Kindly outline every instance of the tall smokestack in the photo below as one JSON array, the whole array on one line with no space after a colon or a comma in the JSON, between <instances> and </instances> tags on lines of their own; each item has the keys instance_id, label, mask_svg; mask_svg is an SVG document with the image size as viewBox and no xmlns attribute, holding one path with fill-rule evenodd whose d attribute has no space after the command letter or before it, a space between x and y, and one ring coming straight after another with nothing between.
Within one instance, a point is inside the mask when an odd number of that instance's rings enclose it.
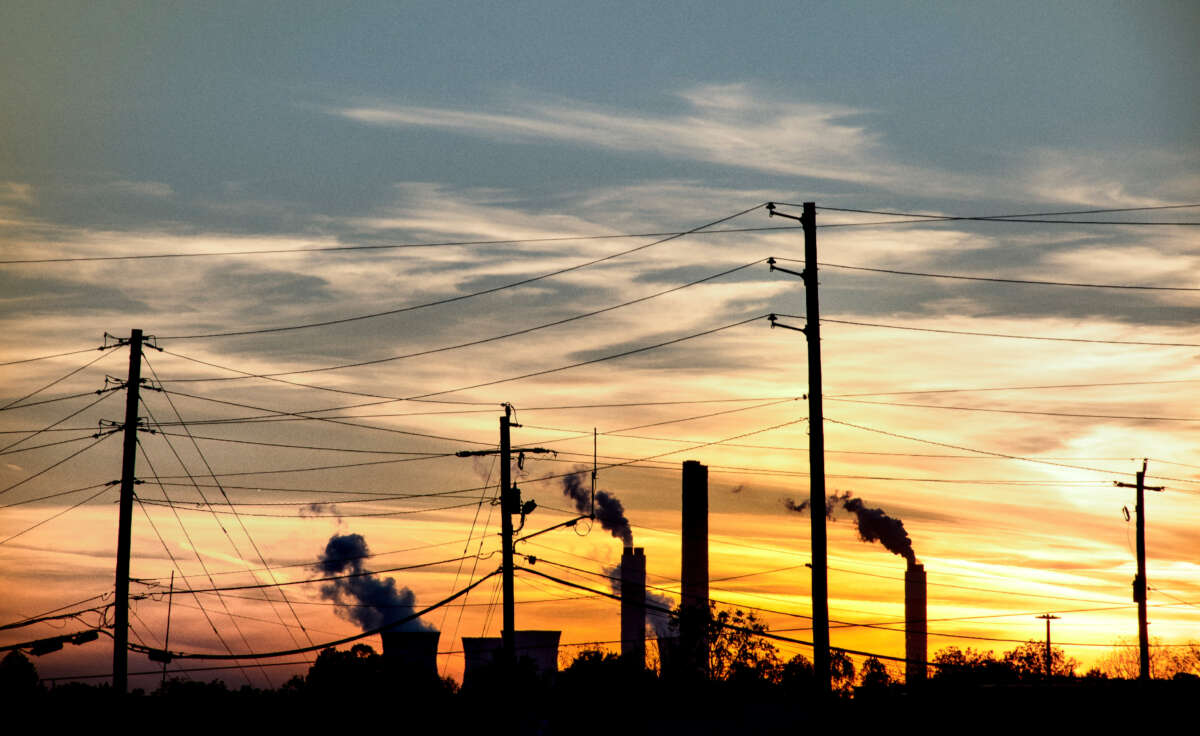
<instances>
[{"instance_id":1,"label":"tall smokestack","mask_svg":"<svg viewBox=\"0 0 1200 736\"><path fill-rule=\"evenodd\" d=\"M625 547L622 555L620 572L621 616L621 646L622 658L633 668L640 670L645 668L646 592L646 563L643 548Z\"/></svg>"},{"instance_id":2,"label":"tall smokestack","mask_svg":"<svg viewBox=\"0 0 1200 736\"><path fill-rule=\"evenodd\" d=\"M927 586L924 566L910 558L905 575L905 601L906 683L911 687L924 683L927 672Z\"/></svg>"},{"instance_id":3,"label":"tall smokestack","mask_svg":"<svg viewBox=\"0 0 1200 736\"><path fill-rule=\"evenodd\" d=\"M688 460L682 465L682 529L680 651L686 668L695 674L706 675L708 662L706 636L709 594L708 537L708 467L696 461Z\"/></svg>"}]
</instances>

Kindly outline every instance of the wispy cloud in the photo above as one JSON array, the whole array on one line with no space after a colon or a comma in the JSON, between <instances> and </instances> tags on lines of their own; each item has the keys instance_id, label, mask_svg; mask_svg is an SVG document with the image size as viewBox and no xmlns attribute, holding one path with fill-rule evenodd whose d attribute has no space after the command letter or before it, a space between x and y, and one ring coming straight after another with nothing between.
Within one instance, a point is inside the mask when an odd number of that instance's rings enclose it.
<instances>
[{"instance_id":1,"label":"wispy cloud","mask_svg":"<svg viewBox=\"0 0 1200 736\"><path fill-rule=\"evenodd\" d=\"M1100 153L1095 151L1049 149L1038 147L1026 153L1017 178L1026 183L1031 199L1062 202L1085 207L1123 207L1154 206L1195 202L1200 188L1200 176L1196 173L1200 159L1192 152L1156 150L1138 147L1115 149Z\"/></svg>"},{"instance_id":2,"label":"wispy cloud","mask_svg":"<svg viewBox=\"0 0 1200 736\"><path fill-rule=\"evenodd\" d=\"M400 105L383 102L342 107L333 113L371 126L426 127L502 140L523 142L552 141L633 153L644 153L753 170L769 174L807 177L894 188L911 187L918 170L896 160L878 133L863 122L873 111L842 105L781 100L743 84L699 86L678 94L688 108L680 112L656 114L607 109L567 100L510 102L502 112ZM939 182L938 186L961 191L965 179L942 171L937 177L921 176L919 180Z\"/></svg>"}]
</instances>

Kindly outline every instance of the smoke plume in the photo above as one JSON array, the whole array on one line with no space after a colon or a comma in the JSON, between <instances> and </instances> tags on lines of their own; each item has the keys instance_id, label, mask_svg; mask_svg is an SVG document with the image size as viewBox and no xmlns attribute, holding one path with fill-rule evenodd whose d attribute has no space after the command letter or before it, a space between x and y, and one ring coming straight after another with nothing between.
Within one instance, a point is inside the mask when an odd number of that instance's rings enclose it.
<instances>
[{"instance_id":1,"label":"smoke plume","mask_svg":"<svg viewBox=\"0 0 1200 736\"><path fill-rule=\"evenodd\" d=\"M839 507L855 515L858 533L861 540L865 542L880 542L885 548L912 563L916 562L912 542L901 520L889 516L881 509L866 506L861 499L853 497L849 490L840 494L836 492L828 496L825 511L827 518L834 520L834 512ZM785 507L792 511L803 513L809 509L809 500L797 502L789 498L784 500Z\"/></svg>"},{"instance_id":2,"label":"smoke plume","mask_svg":"<svg viewBox=\"0 0 1200 736\"><path fill-rule=\"evenodd\" d=\"M645 594L647 629L652 631L657 638L667 638L672 636L670 629L670 616L668 612L675 609L676 605L673 599L667 596L659 594L647 588ZM610 582L611 591L617 595L621 595L622 583L622 573L621 564L610 567L604 567L603 571Z\"/></svg>"},{"instance_id":3,"label":"smoke plume","mask_svg":"<svg viewBox=\"0 0 1200 736\"><path fill-rule=\"evenodd\" d=\"M315 502L300 507L297 514L303 518L328 517L336 518L340 523L341 515L339 510L334 503L323 503Z\"/></svg>"},{"instance_id":4,"label":"smoke plume","mask_svg":"<svg viewBox=\"0 0 1200 736\"><path fill-rule=\"evenodd\" d=\"M407 587L397 588L393 578L383 579L372 573L364 572L363 561L370 554L364 537L359 534L335 535L330 538L314 567L317 571L326 575L354 575L329 581L320 587L321 598L338 603L337 612L340 617L357 624L365 631L377 629L391 622L411 616L414 612L415 596ZM388 628L391 631L433 631L417 618Z\"/></svg>"},{"instance_id":5,"label":"smoke plume","mask_svg":"<svg viewBox=\"0 0 1200 736\"><path fill-rule=\"evenodd\" d=\"M620 539L627 546L632 546L633 540L632 531L621 501L606 491L598 490L595 495L595 517L600 523L603 529L610 531L613 537ZM585 471L581 469L563 478L563 493L573 501L578 512L582 514L589 513L591 505L591 492L584 487L581 480Z\"/></svg>"}]
</instances>

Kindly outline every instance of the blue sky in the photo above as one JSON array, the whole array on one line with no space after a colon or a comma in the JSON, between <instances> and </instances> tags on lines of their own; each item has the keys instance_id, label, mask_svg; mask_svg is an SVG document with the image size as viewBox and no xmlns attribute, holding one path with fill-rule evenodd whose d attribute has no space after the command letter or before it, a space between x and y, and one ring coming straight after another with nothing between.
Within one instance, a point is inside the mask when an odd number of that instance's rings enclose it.
<instances>
[{"instance_id":1,"label":"blue sky","mask_svg":"<svg viewBox=\"0 0 1200 736\"><path fill-rule=\"evenodd\" d=\"M165 381L232 376L190 358L253 373L306 370L454 346L624 303L754 262L740 271L609 312L475 347L289 378L361 396L255 381L177 383L176 407L155 403L159 421L178 411L191 422L246 413L212 399L293 412L452 389L605 356L775 313L803 313L802 287L758 261L801 256L797 230L684 237L526 285L430 308L324 328L205 340L186 336L337 320L471 293L613 255L656 238L532 241L537 238L680 232L769 201L818 203L820 231L821 260L830 264L987 277L1175 287L1180 291L1111 290L954 281L831 268L822 270L823 316L844 321L1099 341L1095 343L1004 340L834 324L824 327L826 392L885 404L826 403L830 417L886 431L1043 462L931 458L932 446L839 425L829 428L831 487L853 491L905 519L933 580L1006 586L1014 579L1043 594L1126 603L1131 560L1113 479L1128 480L1143 456L1171 484L1150 542L1165 592L1192 601L1200 591L1193 532L1200 519L1195 431L1200 243L1194 227L973 222L866 226L882 217L829 208L979 215L1200 203L1200 10L1192 3L657 3L651 8L622 3L8 3L0 14L0 253L6 261L504 240L504 244L159 259L0 264L0 358L7 361L89 347L138 327L165 339L149 360ZM714 467L714 533L725 535L714 576L761 571L806 556L807 521L790 526L781 499L806 493L805 427L799 402L747 409L757 399L799 397L805 390L803 341L758 320L656 351L442 397L482 403L475 414L371 417L378 427L494 443L496 405L641 404L598 409L526 409L527 442L562 442L560 462L530 461L541 473L590 460L590 428L600 427L612 463L758 431L762 434L612 471L601 482L623 499L647 547L652 575L676 576L678 462L692 456ZM111 505L101 498L0 547L0 586L17 591L50 574L60 586L4 597L4 622L111 585ZM408 537L445 545L471 523L467 511L430 512L424 520L298 515L249 524L271 562L313 559L333 530L364 530L373 549L406 549ZM5 494L24 505L0 510L0 537L16 533L66 507L40 496L111 479L120 449L104 445ZM346 469L288 476L285 487L409 491L477 486L486 468L437 462L396 471ZM229 439L345 448L455 450L436 441L379 437L344 428L281 423L205 431ZM346 457L246 450L215 438L203 454L218 472L284 470ZM851 577L833 580L843 617L888 616L893 595ZM0 367L13 400L85 362L78 356ZM169 575L167 549L192 554L179 528L159 539L140 526L141 576ZM891 564L840 524L830 533L844 566L877 572ZM0 483L6 488L69 454L53 448L4 455ZM193 530L213 565L252 565L206 516ZM941 591L946 616L1049 604ZM744 604L767 592L804 611L806 580L766 577L735 593ZM75 406L55 404L3 412L5 432L50 425ZM1098 643L1133 634L1125 612L1082 622L1072 638ZM47 391L89 391L124 368L111 356ZM555 543L597 564L612 565L620 550L597 534ZM161 474L205 467L199 455L145 442ZM582 607L563 640L606 637L604 610ZM423 601L443 597L457 577L441 570L406 581ZM1194 208L1095 215L1105 220L1197 221ZM1158 629L1166 640L1187 639L1196 619L1171 608ZM734 401L739 413L697 419L722 407L650 405L651 401ZM1001 630L965 623L954 631L1028 639L1023 622ZM848 632L845 646L895 648L896 641ZM724 227L778 226L760 207ZM87 657L38 662L64 675L92 665ZM119 417L106 403L79 416L85 424ZM1087 388L994 392L999 387L1090 384ZM899 396L886 392L971 388L986 391ZM540 502L551 520L556 489L542 483ZM326 629L345 634L346 622L319 608ZM255 635L275 645L283 636L265 623ZM565 626L550 610L536 625Z\"/></svg>"}]
</instances>

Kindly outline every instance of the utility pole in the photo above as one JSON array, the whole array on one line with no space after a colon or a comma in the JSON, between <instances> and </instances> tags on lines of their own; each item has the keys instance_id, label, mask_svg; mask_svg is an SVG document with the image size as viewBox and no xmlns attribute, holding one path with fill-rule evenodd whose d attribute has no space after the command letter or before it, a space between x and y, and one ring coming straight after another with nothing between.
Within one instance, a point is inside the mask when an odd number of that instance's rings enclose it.
<instances>
[{"instance_id":1,"label":"utility pole","mask_svg":"<svg viewBox=\"0 0 1200 736\"><path fill-rule=\"evenodd\" d=\"M173 603L174 589L173 585L174 581L174 570L171 570L170 593L168 597L168 604L166 626L163 649L169 652L169 640L171 616L171 612ZM163 664L161 686L165 686L168 662L164 660Z\"/></svg>"},{"instance_id":2,"label":"utility pole","mask_svg":"<svg viewBox=\"0 0 1200 736\"><path fill-rule=\"evenodd\" d=\"M120 488L117 557L115 579L115 598L113 644L113 688L115 693L123 695L127 692L128 669L129 589L132 505L137 445L139 390L141 379L141 369L143 334L141 329L133 329L127 343L130 351L128 375L126 386L127 396L124 429L122 474Z\"/></svg>"},{"instance_id":3,"label":"utility pole","mask_svg":"<svg viewBox=\"0 0 1200 736\"><path fill-rule=\"evenodd\" d=\"M1147 611L1147 589L1145 547L1145 523L1144 494L1145 490L1162 491L1164 486L1145 486L1147 462L1144 458L1142 470L1136 473L1136 484L1113 482L1117 487L1136 488L1136 540L1137 574L1133 582L1133 599L1138 605L1140 659L1139 664L1139 680L1144 682L1150 679L1149 649Z\"/></svg>"},{"instance_id":4,"label":"utility pole","mask_svg":"<svg viewBox=\"0 0 1200 736\"><path fill-rule=\"evenodd\" d=\"M1051 626L1051 621L1059 619L1059 616L1048 614L1044 614L1037 617L1046 621L1045 667L1045 675L1048 680L1052 674L1052 655L1050 630Z\"/></svg>"},{"instance_id":5,"label":"utility pole","mask_svg":"<svg viewBox=\"0 0 1200 736\"><path fill-rule=\"evenodd\" d=\"M823 695L831 692L829 640L828 587L827 568L826 511L819 300L818 289L815 202L804 202L801 217L777 212L774 203L767 203L768 214L800 221L805 237L804 270L799 273L776 266L773 258L768 260L770 268L799 276L805 285L807 325L801 329L807 340L808 354L810 462L811 562L811 583L814 659L814 672L819 690ZM775 315L771 315L771 326L788 327L775 322Z\"/></svg>"},{"instance_id":6,"label":"utility pole","mask_svg":"<svg viewBox=\"0 0 1200 736\"><path fill-rule=\"evenodd\" d=\"M514 573L514 529L512 519L512 514L520 514L524 525L524 517L533 511L537 504L532 501L522 504L520 492L511 479L511 451L510 428L522 426L511 419L514 410L511 404L504 403L505 414L500 417L500 491L502 551L502 590L503 602L502 655L506 668L515 663L515 596ZM457 451L456 456L465 457L497 454L497 450ZM553 451L543 448L522 448L519 452L521 458L526 453L548 453Z\"/></svg>"}]
</instances>

